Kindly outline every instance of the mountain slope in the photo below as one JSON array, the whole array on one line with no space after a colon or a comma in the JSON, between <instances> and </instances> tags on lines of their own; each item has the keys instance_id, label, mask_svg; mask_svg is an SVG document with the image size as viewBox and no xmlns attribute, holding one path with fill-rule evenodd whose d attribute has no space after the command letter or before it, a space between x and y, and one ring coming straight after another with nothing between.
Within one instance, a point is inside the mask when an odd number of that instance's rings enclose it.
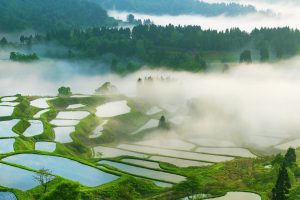
<instances>
[{"instance_id":1,"label":"mountain slope","mask_svg":"<svg viewBox=\"0 0 300 200\"><path fill-rule=\"evenodd\" d=\"M18 31L26 29L31 29L44 31L58 29L77 27L102 26L112 24L114 20L108 17L106 11L99 6L91 2L79 0L6 0L0 0L0 11L1 15L0 20L0 31Z\"/></svg>"},{"instance_id":2,"label":"mountain slope","mask_svg":"<svg viewBox=\"0 0 300 200\"><path fill-rule=\"evenodd\" d=\"M256 11L255 7L248 5L242 5L234 3L227 4L223 3L210 3L202 2L198 0L150 0L152 1L146 0L90 0L98 3L104 8L109 9L114 9L122 11L135 12L162 15L167 14L171 15L190 14L197 14L205 16L215 16L224 14L225 15L235 16L235 15L251 13Z\"/></svg>"}]
</instances>

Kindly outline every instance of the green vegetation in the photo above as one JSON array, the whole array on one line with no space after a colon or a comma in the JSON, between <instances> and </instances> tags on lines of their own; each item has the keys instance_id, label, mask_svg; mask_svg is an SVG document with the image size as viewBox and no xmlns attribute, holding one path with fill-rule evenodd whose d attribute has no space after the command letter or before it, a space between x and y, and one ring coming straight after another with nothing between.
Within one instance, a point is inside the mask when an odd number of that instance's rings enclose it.
<instances>
[{"instance_id":1,"label":"green vegetation","mask_svg":"<svg viewBox=\"0 0 300 200\"><path fill-rule=\"evenodd\" d=\"M113 29L105 28L95 28L83 30L77 29L73 30L55 31L49 31L42 41L56 41L77 52L73 56L84 58L103 58L110 54L111 68L114 72L121 73L138 70L144 64L160 67L162 66L177 70L200 71L206 70L209 62L220 62L222 63L239 61L240 49L247 49L252 51L261 52L261 60L266 61L271 53L278 59L295 55L299 52L300 46L300 31L287 28L269 28L255 29L251 33L247 33L236 28L220 32L213 30L203 30L198 26L177 26L169 25L165 27L154 25L138 25L133 28L132 31L128 28ZM246 62L250 61L249 55L247 55Z\"/></svg>"},{"instance_id":2,"label":"green vegetation","mask_svg":"<svg viewBox=\"0 0 300 200\"><path fill-rule=\"evenodd\" d=\"M0 41L0 46L4 46L8 44L8 42L6 38L4 36Z\"/></svg>"},{"instance_id":3,"label":"green vegetation","mask_svg":"<svg viewBox=\"0 0 300 200\"><path fill-rule=\"evenodd\" d=\"M281 168L279 172L277 181L275 187L272 192L273 192L272 200L288 200L287 195L289 192L289 190L291 187L290 179L289 178L287 169L285 165L285 163Z\"/></svg>"},{"instance_id":4,"label":"green vegetation","mask_svg":"<svg viewBox=\"0 0 300 200\"><path fill-rule=\"evenodd\" d=\"M76 183L66 182L62 182L53 190L45 195L40 199L45 200L54 200L52 199L60 200L64 200L68 199L73 200L80 200L80 189L79 191L80 185Z\"/></svg>"},{"instance_id":5,"label":"green vegetation","mask_svg":"<svg viewBox=\"0 0 300 200\"><path fill-rule=\"evenodd\" d=\"M36 53L25 55L27 54L23 54L16 52L11 52L10 55L10 60L14 61L25 62L34 61L39 59L39 58Z\"/></svg>"},{"instance_id":6,"label":"green vegetation","mask_svg":"<svg viewBox=\"0 0 300 200\"><path fill-rule=\"evenodd\" d=\"M170 126L167 122L165 116L161 116L159 120L158 128L163 129L169 129L170 127Z\"/></svg>"},{"instance_id":7,"label":"green vegetation","mask_svg":"<svg viewBox=\"0 0 300 200\"><path fill-rule=\"evenodd\" d=\"M111 25L115 23L113 19L108 17L106 11L101 8L100 6L88 1L74 0L54 0L50 1L40 0L1 0L0 5L0 11L1 15L0 22L0 27L1 31L16 31L33 29L38 31L53 30L57 30L77 27L82 28L86 27L99 26Z\"/></svg>"},{"instance_id":8,"label":"green vegetation","mask_svg":"<svg viewBox=\"0 0 300 200\"><path fill-rule=\"evenodd\" d=\"M154 1L142 0L91 0L98 3L102 6L107 9L114 9L122 11L136 12L143 13L159 15L163 15L167 14L171 15L190 14L197 14L207 16L215 16L223 14L233 16L242 14L246 14L256 12L256 10L253 6L247 5L242 5L234 3L224 4L226 3L208 3L200 1L190 0L185 0L184 3L180 0L156 0Z\"/></svg>"},{"instance_id":9,"label":"green vegetation","mask_svg":"<svg viewBox=\"0 0 300 200\"><path fill-rule=\"evenodd\" d=\"M116 86L112 85L110 82L106 82L97 89L95 91L96 94L101 94L103 95L108 94L112 94L117 93L118 90L117 90Z\"/></svg>"},{"instance_id":10,"label":"green vegetation","mask_svg":"<svg viewBox=\"0 0 300 200\"><path fill-rule=\"evenodd\" d=\"M58 96L63 97L68 97L72 95L71 88L69 87L60 87L58 90Z\"/></svg>"},{"instance_id":11,"label":"green vegetation","mask_svg":"<svg viewBox=\"0 0 300 200\"><path fill-rule=\"evenodd\" d=\"M20 104L17 105L14 110L13 116L19 118L29 119L33 117L33 115L40 109L30 106L30 103L27 98L22 97L20 100Z\"/></svg>"},{"instance_id":12,"label":"green vegetation","mask_svg":"<svg viewBox=\"0 0 300 200\"><path fill-rule=\"evenodd\" d=\"M291 148L289 148L283 159L277 159L279 158L277 155L275 164L276 163L280 165L280 168L278 174L277 180L275 186L272 191L272 200L284 200L291 199L287 196L289 196L290 189L292 188L292 181L290 180L293 180L296 173L297 168L296 161L296 154L295 149Z\"/></svg>"},{"instance_id":13,"label":"green vegetation","mask_svg":"<svg viewBox=\"0 0 300 200\"><path fill-rule=\"evenodd\" d=\"M285 198L289 200L298 198L300 169L296 163L297 159L296 150L290 148L285 155L278 154L272 157L244 158L237 158L231 161L204 167L191 167L181 168L168 163L158 162L161 169L157 171L163 171L187 177L187 180L170 188L162 188L157 186L152 182L142 177L134 177L128 174L124 174L110 166L97 165L99 159L93 158L91 148L100 145L109 146L128 141L133 142L138 141L144 135L153 133L153 129L144 131L135 136L130 134L138 129L153 117L160 119L160 128L171 128L164 116L169 116L164 112L154 116L149 116L144 113L152 106L140 98L128 98L119 94L111 95L102 95L111 88L116 89L109 83L105 83L98 91L101 95L79 98L75 98L64 95L48 101L50 111L42 115L40 120L44 123L44 132L40 135L32 137L25 137L21 134L30 126L28 122L40 109L30 106L29 101L39 97L25 97L21 96L16 100L20 102L11 118L22 119L12 128L18 135L14 144L15 153L1 154L1 158L11 155L25 153L31 153L65 157L102 170L109 173L120 175L120 178L107 184L92 188L57 177L50 181L44 181L50 178L48 169L34 170L36 179L42 184L28 191L10 190L17 195L19 200L56 199L76 199L80 200L99 199L110 199L114 200L133 199L177 199L198 194L209 194L209 196L221 196L231 191L237 191L254 192L258 194L265 200ZM75 127L75 132L71 134L73 142L65 144L56 142L56 150L52 153L48 152L34 151L35 142L53 142L54 138L53 127L49 122L55 118L58 112L63 111L71 104L82 104L87 105L81 110L90 111L90 115L80 121ZM125 99L132 111L126 114L110 118L104 128L103 133L98 139L89 137L98 125L105 120L95 115L96 107L104 103ZM133 158L128 155L109 159L115 162L122 162L122 158ZM13 165L28 170L32 170L23 166ZM144 81L151 81L153 78L147 77ZM268 164L272 164L272 168L265 168ZM149 161L147 157L140 160ZM137 82L141 85L141 77Z\"/></svg>"},{"instance_id":14,"label":"green vegetation","mask_svg":"<svg viewBox=\"0 0 300 200\"><path fill-rule=\"evenodd\" d=\"M252 59L251 52L250 50L246 50L242 52L240 56L240 62L243 63L252 63Z\"/></svg>"}]
</instances>

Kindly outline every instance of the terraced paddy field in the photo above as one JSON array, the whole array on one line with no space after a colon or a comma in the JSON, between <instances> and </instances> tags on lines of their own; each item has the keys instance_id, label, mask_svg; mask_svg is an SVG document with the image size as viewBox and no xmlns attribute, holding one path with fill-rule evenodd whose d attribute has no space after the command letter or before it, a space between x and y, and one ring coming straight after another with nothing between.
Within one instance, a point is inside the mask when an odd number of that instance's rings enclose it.
<instances>
[{"instance_id":1,"label":"terraced paddy field","mask_svg":"<svg viewBox=\"0 0 300 200\"><path fill-rule=\"evenodd\" d=\"M188 122L188 111L181 116L179 112L181 108L165 103L155 105L142 98L128 97L122 94L104 95L82 95L78 94L70 96L51 96L45 97L33 96L12 96L0 98L0 199L36 200L43 195L43 185L34 178L45 170L51 178L47 180L47 190L51 191L63 183L78 183L83 199L123 199L117 195L124 194L134 194L134 199L184 199L188 197L187 191L194 190L194 195L203 194L200 199L207 197L212 199L249 200L271 200L272 190L275 181L274 176L278 169L273 161L277 153L283 153L290 147L300 147L299 138L271 138L265 141L256 139L265 137L265 135L249 137L259 147L264 146L264 149L237 143L236 139L220 137L210 137L198 134L196 138L181 132L180 126ZM165 116L166 121L162 122L161 116Z\"/></svg>"}]
</instances>

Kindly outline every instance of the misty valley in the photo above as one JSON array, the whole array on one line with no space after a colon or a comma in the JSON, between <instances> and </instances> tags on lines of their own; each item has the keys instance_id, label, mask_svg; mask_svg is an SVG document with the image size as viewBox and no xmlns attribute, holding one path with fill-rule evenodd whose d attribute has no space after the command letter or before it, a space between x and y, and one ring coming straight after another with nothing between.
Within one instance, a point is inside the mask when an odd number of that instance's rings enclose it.
<instances>
[{"instance_id":1,"label":"misty valley","mask_svg":"<svg viewBox=\"0 0 300 200\"><path fill-rule=\"evenodd\" d=\"M300 25L298 21L300 4L297 0L282 1L256 0L158 0L154 1L138 0L0 0L0 200L198 200L202 199L221 200L300 200L300 128L299 124L300 102Z\"/></svg>"}]
</instances>

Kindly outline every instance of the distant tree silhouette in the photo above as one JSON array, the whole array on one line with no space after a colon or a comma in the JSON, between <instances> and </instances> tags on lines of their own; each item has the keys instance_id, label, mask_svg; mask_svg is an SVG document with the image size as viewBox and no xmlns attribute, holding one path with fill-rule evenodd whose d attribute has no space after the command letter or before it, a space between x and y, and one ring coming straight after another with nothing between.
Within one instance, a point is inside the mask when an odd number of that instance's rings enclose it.
<instances>
[{"instance_id":1,"label":"distant tree silhouette","mask_svg":"<svg viewBox=\"0 0 300 200\"><path fill-rule=\"evenodd\" d=\"M252 63L252 59L251 52L250 50L247 50L243 51L240 55L240 63Z\"/></svg>"}]
</instances>

